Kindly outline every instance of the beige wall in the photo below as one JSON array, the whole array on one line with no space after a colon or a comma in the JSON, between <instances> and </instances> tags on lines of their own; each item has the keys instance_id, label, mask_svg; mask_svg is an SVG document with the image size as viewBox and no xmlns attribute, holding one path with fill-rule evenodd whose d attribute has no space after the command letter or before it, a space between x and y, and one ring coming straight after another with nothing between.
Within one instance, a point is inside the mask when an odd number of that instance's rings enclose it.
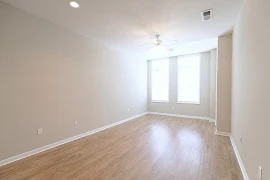
<instances>
[{"instance_id":1,"label":"beige wall","mask_svg":"<svg viewBox=\"0 0 270 180\"><path fill-rule=\"evenodd\" d=\"M232 55L232 35L230 34L231 35L226 35L218 37L218 47L217 80L217 106L216 104L217 112L217 121L216 123L217 127L217 131L230 133L231 131L231 77Z\"/></svg>"},{"instance_id":2,"label":"beige wall","mask_svg":"<svg viewBox=\"0 0 270 180\"><path fill-rule=\"evenodd\" d=\"M258 179L258 165L262 166L263 170L263 180L270 180L270 130L269 132L270 124L269 114L270 106L270 55L269 51L270 33L270 13L269 9L270 5L270 0L246 0L239 15L234 31L233 50L232 96L232 134L250 180L254 180ZM243 136L243 143L240 143L239 137Z\"/></svg>"},{"instance_id":3,"label":"beige wall","mask_svg":"<svg viewBox=\"0 0 270 180\"><path fill-rule=\"evenodd\" d=\"M90 40L65 30L48 22L23 12L0 2L0 108L0 160L76 135L107 125L147 111L147 96L146 79L147 63L131 55L124 55L102 44ZM37 128L43 128L43 135L37 136ZM78 125L74 126L74 120L78 120Z\"/></svg>"},{"instance_id":4,"label":"beige wall","mask_svg":"<svg viewBox=\"0 0 270 180\"><path fill-rule=\"evenodd\" d=\"M151 101L151 61L148 61L148 111L154 112L185 115L205 117L209 118L210 116L210 60L210 52L201 53L201 79L200 83L201 91L201 101L199 105L189 104L177 103L177 57L170 57L170 75L169 96L169 103L160 103Z\"/></svg>"},{"instance_id":5,"label":"beige wall","mask_svg":"<svg viewBox=\"0 0 270 180\"><path fill-rule=\"evenodd\" d=\"M216 68L217 60L217 51L218 50L214 49L210 51L210 97L210 108L209 106L210 112L209 111L210 119L215 120L216 120L216 88L216 77L217 70L216 72L217 66Z\"/></svg>"}]
</instances>

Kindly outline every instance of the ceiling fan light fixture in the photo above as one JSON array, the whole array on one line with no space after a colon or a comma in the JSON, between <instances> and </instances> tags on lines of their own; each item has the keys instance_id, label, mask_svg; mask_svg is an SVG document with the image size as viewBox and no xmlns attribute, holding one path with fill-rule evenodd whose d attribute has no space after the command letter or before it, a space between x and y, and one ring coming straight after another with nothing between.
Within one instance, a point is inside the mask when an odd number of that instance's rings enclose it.
<instances>
[{"instance_id":1,"label":"ceiling fan light fixture","mask_svg":"<svg viewBox=\"0 0 270 180\"><path fill-rule=\"evenodd\" d=\"M159 43L157 39L153 39L153 43L156 45L158 45L158 43Z\"/></svg>"},{"instance_id":2,"label":"ceiling fan light fixture","mask_svg":"<svg viewBox=\"0 0 270 180\"><path fill-rule=\"evenodd\" d=\"M75 1L70 1L70 3L69 3L71 7L75 8L79 8L79 4Z\"/></svg>"},{"instance_id":3,"label":"ceiling fan light fixture","mask_svg":"<svg viewBox=\"0 0 270 180\"><path fill-rule=\"evenodd\" d=\"M157 38L151 38L151 40L153 44L154 45L145 45L137 47L139 48L146 48L155 47L162 50L163 48L163 50L166 49L168 51L173 51L173 49L169 47L163 45L166 45L175 44L179 42L176 40L170 41L166 41L164 42L158 38L161 36L158 34L154 36Z\"/></svg>"}]
</instances>

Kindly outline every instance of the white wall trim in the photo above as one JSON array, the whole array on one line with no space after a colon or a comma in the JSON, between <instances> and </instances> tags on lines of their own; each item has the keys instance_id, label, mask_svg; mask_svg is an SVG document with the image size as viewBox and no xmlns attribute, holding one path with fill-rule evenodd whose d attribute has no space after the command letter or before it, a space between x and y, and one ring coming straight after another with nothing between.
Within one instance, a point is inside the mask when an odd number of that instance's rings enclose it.
<instances>
[{"instance_id":1,"label":"white wall trim","mask_svg":"<svg viewBox=\"0 0 270 180\"><path fill-rule=\"evenodd\" d=\"M231 134L232 133L221 132L216 130L215 134L222 136L224 136L229 137L233 148L235 154L239 165L243 176L244 180L249 180L249 178L246 171L243 163L241 159L240 155L238 151L235 143Z\"/></svg>"},{"instance_id":2,"label":"white wall trim","mask_svg":"<svg viewBox=\"0 0 270 180\"><path fill-rule=\"evenodd\" d=\"M11 157L0 161L0 167L5 165L19 160L39 153L56 147L76 140L96 133L115 126L137 118L147 114L152 114L169 116L178 117L188 118L204 120L209 120L209 122L216 122L211 120L211 119L206 117L190 116L174 114L161 113L153 112L146 112L144 113L130 117L112 124L110 124L106 126L81 134L62 140L42 147ZM249 178L246 171L243 163L234 141L233 138L230 133L220 132L216 130L215 134L219 135L224 136L230 137L230 140L236 156L241 170L244 178L244 180L249 180Z\"/></svg>"},{"instance_id":3,"label":"white wall trim","mask_svg":"<svg viewBox=\"0 0 270 180\"><path fill-rule=\"evenodd\" d=\"M163 113L155 112L148 112L147 114L162 115L166 116L179 117L192 119L207 120L210 122L211 122L211 119L208 117L193 116L184 115L176 114Z\"/></svg>"},{"instance_id":4,"label":"white wall trim","mask_svg":"<svg viewBox=\"0 0 270 180\"><path fill-rule=\"evenodd\" d=\"M239 164L241 170L244 178L244 180L249 180L249 178L244 166L244 165L242 161L239 153L235 143L231 134L230 139L231 143L233 148Z\"/></svg>"},{"instance_id":5,"label":"white wall trim","mask_svg":"<svg viewBox=\"0 0 270 180\"><path fill-rule=\"evenodd\" d=\"M39 153L56 147L62 145L76 140L93 134L104 130L115 126L126 122L132 120L133 120L146 114L147 114L146 112L144 113L130 117L112 124L107 125L100 128L89 131L85 133L74 136L57 142L41 147L24 153L8 158L0 161L0 167L5 165L19 160L25 158Z\"/></svg>"},{"instance_id":6,"label":"white wall trim","mask_svg":"<svg viewBox=\"0 0 270 180\"><path fill-rule=\"evenodd\" d=\"M216 130L215 134L217 135L229 137L231 136L231 133L223 132L218 131Z\"/></svg>"},{"instance_id":7,"label":"white wall trim","mask_svg":"<svg viewBox=\"0 0 270 180\"><path fill-rule=\"evenodd\" d=\"M216 120L214 119L210 119L209 117L209 122L216 123Z\"/></svg>"}]
</instances>

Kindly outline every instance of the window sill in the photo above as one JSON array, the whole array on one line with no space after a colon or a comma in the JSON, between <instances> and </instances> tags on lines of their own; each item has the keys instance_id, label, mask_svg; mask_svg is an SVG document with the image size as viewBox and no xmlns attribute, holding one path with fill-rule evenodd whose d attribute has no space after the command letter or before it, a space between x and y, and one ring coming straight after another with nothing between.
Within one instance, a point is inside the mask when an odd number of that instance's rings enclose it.
<instances>
[{"instance_id":1,"label":"window sill","mask_svg":"<svg viewBox=\"0 0 270 180\"><path fill-rule=\"evenodd\" d=\"M195 102L181 101L176 102L179 104L189 104L200 105L200 102Z\"/></svg>"},{"instance_id":2,"label":"window sill","mask_svg":"<svg viewBox=\"0 0 270 180\"><path fill-rule=\"evenodd\" d=\"M170 101L152 101L152 103L168 103Z\"/></svg>"}]
</instances>

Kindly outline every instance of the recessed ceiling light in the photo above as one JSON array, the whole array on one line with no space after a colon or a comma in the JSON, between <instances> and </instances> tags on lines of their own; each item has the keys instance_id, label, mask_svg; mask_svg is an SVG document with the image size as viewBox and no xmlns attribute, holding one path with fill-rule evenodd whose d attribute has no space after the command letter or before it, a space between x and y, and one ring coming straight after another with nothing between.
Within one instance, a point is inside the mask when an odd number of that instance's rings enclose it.
<instances>
[{"instance_id":1,"label":"recessed ceiling light","mask_svg":"<svg viewBox=\"0 0 270 180\"><path fill-rule=\"evenodd\" d=\"M78 8L79 6L79 4L75 1L70 1L70 6L72 6L74 8Z\"/></svg>"}]
</instances>

